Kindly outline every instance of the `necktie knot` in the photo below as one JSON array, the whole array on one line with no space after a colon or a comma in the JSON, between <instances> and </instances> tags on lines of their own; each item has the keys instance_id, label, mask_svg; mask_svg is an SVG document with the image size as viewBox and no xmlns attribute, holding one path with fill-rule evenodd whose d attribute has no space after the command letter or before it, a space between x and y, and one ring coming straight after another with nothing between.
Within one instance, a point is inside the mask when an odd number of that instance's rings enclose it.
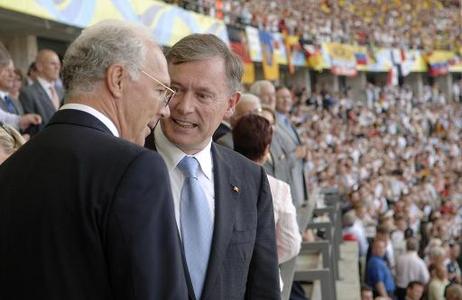
<instances>
[{"instance_id":1,"label":"necktie knot","mask_svg":"<svg viewBox=\"0 0 462 300\"><path fill-rule=\"evenodd\" d=\"M199 164L195 157L186 156L179 162L178 167L185 177L190 177L197 178L199 168Z\"/></svg>"}]
</instances>

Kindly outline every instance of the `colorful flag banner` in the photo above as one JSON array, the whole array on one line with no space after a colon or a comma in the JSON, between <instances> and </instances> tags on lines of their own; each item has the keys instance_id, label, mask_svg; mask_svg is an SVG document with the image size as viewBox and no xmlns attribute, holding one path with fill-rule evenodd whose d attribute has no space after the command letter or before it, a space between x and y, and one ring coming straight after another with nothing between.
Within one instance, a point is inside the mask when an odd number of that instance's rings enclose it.
<instances>
[{"instance_id":1,"label":"colorful flag banner","mask_svg":"<svg viewBox=\"0 0 462 300\"><path fill-rule=\"evenodd\" d=\"M279 80L279 66L276 60L276 55L273 42L273 38L271 33L261 30L260 29L259 34L263 55L263 59L262 61L264 77L267 80Z\"/></svg>"},{"instance_id":2,"label":"colorful flag banner","mask_svg":"<svg viewBox=\"0 0 462 300\"><path fill-rule=\"evenodd\" d=\"M246 84L252 84L255 80L255 69L249 53L248 44L246 34L244 30L238 27L232 26L227 26L229 40L230 42L230 47L234 53L236 53L242 60L244 67L244 72L242 82Z\"/></svg>"},{"instance_id":3,"label":"colorful flag banner","mask_svg":"<svg viewBox=\"0 0 462 300\"><path fill-rule=\"evenodd\" d=\"M258 29L255 28L250 26L246 26L245 31L246 29L246 35L247 37L251 60L254 62L262 62L263 58L262 51L262 47L260 41Z\"/></svg>"},{"instance_id":4,"label":"colorful flag banner","mask_svg":"<svg viewBox=\"0 0 462 300\"><path fill-rule=\"evenodd\" d=\"M356 65L356 59L354 54L354 50L352 46L338 43L325 43L323 45L326 52L330 60L331 72L336 75L350 76L354 76L357 74Z\"/></svg>"}]
</instances>

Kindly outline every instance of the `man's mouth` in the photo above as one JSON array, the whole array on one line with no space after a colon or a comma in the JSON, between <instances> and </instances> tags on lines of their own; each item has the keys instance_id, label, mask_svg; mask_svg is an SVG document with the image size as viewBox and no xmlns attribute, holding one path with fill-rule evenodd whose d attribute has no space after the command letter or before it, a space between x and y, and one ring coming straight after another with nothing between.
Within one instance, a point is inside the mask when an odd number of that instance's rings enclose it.
<instances>
[{"instance_id":1,"label":"man's mouth","mask_svg":"<svg viewBox=\"0 0 462 300\"><path fill-rule=\"evenodd\" d=\"M175 119L172 118L172 121L177 125L180 127L185 128L194 128L198 126L198 125L192 122L186 121Z\"/></svg>"}]
</instances>

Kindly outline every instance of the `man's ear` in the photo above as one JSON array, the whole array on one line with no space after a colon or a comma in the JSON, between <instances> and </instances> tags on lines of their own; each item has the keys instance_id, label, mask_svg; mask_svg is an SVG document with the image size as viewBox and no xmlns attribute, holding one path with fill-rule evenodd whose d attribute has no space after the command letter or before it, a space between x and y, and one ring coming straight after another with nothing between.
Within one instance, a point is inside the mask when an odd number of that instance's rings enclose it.
<instances>
[{"instance_id":1,"label":"man's ear","mask_svg":"<svg viewBox=\"0 0 462 300\"><path fill-rule=\"evenodd\" d=\"M106 72L106 84L109 91L112 95L114 98L118 98L122 97L123 93L124 85L125 85L124 78L129 75L122 65L118 64L114 64L114 65L109 66Z\"/></svg>"},{"instance_id":2,"label":"man's ear","mask_svg":"<svg viewBox=\"0 0 462 300\"><path fill-rule=\"evenodd\" d=\"M229 97L228 102L228 107L226 111L224 116L227 118L230 118L233 114L235 110L235 108L240 99L241 95L242 94L238 91L236 91Z\"/></svg>"}]
</instances>

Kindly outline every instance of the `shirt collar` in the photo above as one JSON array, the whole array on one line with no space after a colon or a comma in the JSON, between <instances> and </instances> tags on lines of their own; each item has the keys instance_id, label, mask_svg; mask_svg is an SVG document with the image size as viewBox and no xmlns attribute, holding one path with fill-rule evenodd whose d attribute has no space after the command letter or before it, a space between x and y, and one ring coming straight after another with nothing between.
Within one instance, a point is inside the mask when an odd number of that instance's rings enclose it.
<instances>
[{"instance_id":1,"label":"shirt collar","mask_svg":"<svg viewBox=\"0 0 462 300\"><path fill-rule=\"evenodd\" d=\"M38 77L37 79L40 84L46 89L44 90L48 90L48 89L53 86L54 88L54 83L52 82L50 82L41 77Z\"/></svg>"},{"instance_id":2,"label":"shirt collar","mask_svg":"<svg viewBox=\"0 0 462 300\"><path fill-rule=\"evenodd\" d=\"M4 99L6 95L7 97L9 95L9 93L2 90L0 90L0 99Z\"/></svg>"},{"instance_id":3,"label":"shirt collar","mask_svg":"<svg viewBox=\"0 0 462 300\"><path fill-rule=\"evenodd\" d=\"M120 136L118 131L114 123L106 116L94 108L87 105L76 103L69 103L64 105L59 109L61 110L68 109L72 109L76 110L83 111L92 115L95 117L105 125L111 132L114 136L118 137Z\"/></svg>"},{"instance_id":4,"label":"shirt collar","mask_svg":"<svg viewBox=\"0 0 462 300\"><path fill-rule=\"evenodd\" d=\"M175 145L169 141L163 132L160 124L155 128L154 132L156 148L159 153L161 153L166 163L167 167L169 171L173 171L181 160L187 155L180 149ZM212 139L210 139L209 143L199 152L193 155L188 155L196 158L204 175L210 180L212 180L212 166L211 147Z\"/></svg>"}]
</instances>

